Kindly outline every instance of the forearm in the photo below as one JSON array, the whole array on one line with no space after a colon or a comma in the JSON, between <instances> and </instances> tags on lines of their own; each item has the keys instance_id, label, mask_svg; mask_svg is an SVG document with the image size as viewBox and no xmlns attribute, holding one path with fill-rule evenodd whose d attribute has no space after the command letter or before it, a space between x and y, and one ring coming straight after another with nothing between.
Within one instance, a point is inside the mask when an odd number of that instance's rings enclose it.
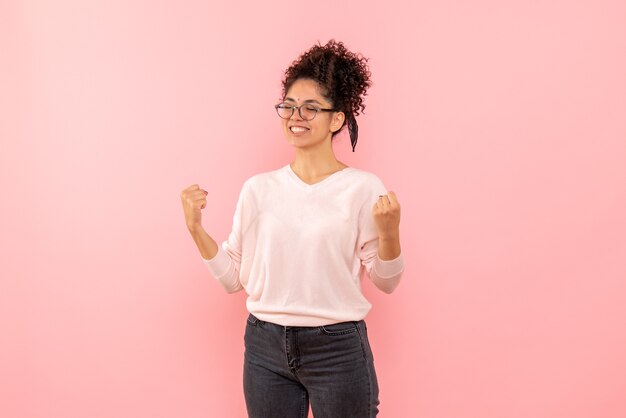
<instances>
[{"instance_id":1,"label":"forearm","mask_svg":"<svg viewBox=\"0 0 626 418\"><path fill-rule=\"evenodd\" d=\"M401 250L399 236L399 232L391 236L379 237L379 242L378 255L379 259L384 261L396 259L401 253Z\"/></svg>"},{"instance_id":2,"label":"forearm","mask_svg":"<svg viewBox=\"0 0 626 418\"><path fill-rule=\"evenodd\" d=\"M214 239L200 226L188 229L197 246L200 252L201 256L205 259L209 260L214 258L218 251L218 245Z\"/></svg>"},{"instance_id":3,"label":"forearm","mask_svg":"<svg viewBox=\"0 0 626 418\"><path fill-rule=\"evenodd\" d=\"M386 293L392 293L399 283L403 270L404 264L399 241L399 233L392 236L379 236L378 258L374 260L370 274L371 279L377 287Z\"/></svg>"}]
</instances>

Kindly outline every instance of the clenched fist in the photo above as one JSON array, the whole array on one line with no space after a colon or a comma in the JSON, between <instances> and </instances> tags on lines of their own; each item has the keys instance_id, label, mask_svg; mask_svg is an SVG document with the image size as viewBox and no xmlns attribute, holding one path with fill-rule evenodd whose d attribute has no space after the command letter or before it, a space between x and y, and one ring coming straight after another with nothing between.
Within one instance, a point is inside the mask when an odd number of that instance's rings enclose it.
<instances>
[{"instance_id":1,"label":"clenched fist","mask_svg":"<svg viewBox=\"0 0 626 418\"><path fill-rule=\"evenodd\" d=\"M184 211L185 218L187 226L190 230L201 226L201 210L205 208L207 203L206 197L208 192L200 188L198 184L193 184L181 192L181 199Z\"/></svg>"},{"instance_id":2,"label":"clenched fist","mask_svg":"<svg viewBox=\"0 0 626 418\"><path fill-rule=\"evenodd\" d=\"M393 191L389 191L387 195L381 195L372 208L372 216L378 232L379 238L384 239L399 238L400 206L396 195Z\"/></svg>"}]
</instances>

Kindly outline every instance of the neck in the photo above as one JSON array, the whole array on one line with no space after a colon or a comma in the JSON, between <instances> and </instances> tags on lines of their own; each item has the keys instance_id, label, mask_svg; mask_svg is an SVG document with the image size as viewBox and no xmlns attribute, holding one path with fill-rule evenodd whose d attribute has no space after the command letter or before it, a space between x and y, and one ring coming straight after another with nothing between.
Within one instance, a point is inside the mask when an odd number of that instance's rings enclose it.
<instances>
[{"instance_id":1,"label":"neck","mask_svg":"<svg viewBox=\"0 0 626 418\"><path fill-rule=\"evenodd\" d=\"M333 173L344 168L344 165L337 160L331 148L326 148L328 149L313 151L315 150L299 149L296 150L295 160L291 164L292 169L301 176L306 178L313 179Z\"/></svg>"}]
</instances>

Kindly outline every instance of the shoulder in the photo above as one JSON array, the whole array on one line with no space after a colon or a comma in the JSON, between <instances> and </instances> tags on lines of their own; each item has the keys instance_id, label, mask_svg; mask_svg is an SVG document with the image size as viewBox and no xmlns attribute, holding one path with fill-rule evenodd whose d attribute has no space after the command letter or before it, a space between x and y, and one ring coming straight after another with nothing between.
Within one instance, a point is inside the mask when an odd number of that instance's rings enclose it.
<instances>
[{"instance_id":1,"label":"shoulder","mask_svg":"<svg viewBox=\"0 0 626 418\"><path fill-rule=\"evenodd\" d=\"M386 189L382 180L378 175L370 171L356 167L350 167L351 179L354 182L358 183L362 187L375 193L383 192L384 190L386 194Z\"/></svg>"},{"instance_id":2,"label":"shoulder","mask_svg":"<svg viewBox=\"0 0 626 418\"><path fill-rule=\"evenodd\" d=\"M270 187L278 182L284 177L285 167L281 167L276 169L262 172L254 174L248 177L244 182L242 188L245 189L255 190L262 189L266 187Z\"/></svg>"}]
</instances>

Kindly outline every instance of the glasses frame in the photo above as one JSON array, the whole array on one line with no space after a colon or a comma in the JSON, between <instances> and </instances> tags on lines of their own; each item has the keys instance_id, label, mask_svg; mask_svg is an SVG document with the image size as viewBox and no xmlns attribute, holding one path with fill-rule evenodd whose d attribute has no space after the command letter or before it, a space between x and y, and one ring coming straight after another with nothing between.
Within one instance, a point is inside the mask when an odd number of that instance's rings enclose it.
<instances>
[{"instance_id":1,"label":"glasses frame","mask_svg":"<svg viewBox=\"0 0 626 418\"><path fill-rule=\"evenodd\" d=\"M294 106L289 104L285 102L278 103L274 106L279 117L283 119L290 119L294 113L296 108L298 109L298 113L301 118L306 121L309 121L314 119L319 111L323 111L327 112L334 111L338 111L338 109L330 108L319 108L313 105L316 111L313 117L309 119L304 118L302 114L301 108L307 105L311 105L311 103L304 103L299 106ZM279 111L279 107L286 108L291 108L291 114L287 117L282 117Z\"/></svg>"}]
</instances>

